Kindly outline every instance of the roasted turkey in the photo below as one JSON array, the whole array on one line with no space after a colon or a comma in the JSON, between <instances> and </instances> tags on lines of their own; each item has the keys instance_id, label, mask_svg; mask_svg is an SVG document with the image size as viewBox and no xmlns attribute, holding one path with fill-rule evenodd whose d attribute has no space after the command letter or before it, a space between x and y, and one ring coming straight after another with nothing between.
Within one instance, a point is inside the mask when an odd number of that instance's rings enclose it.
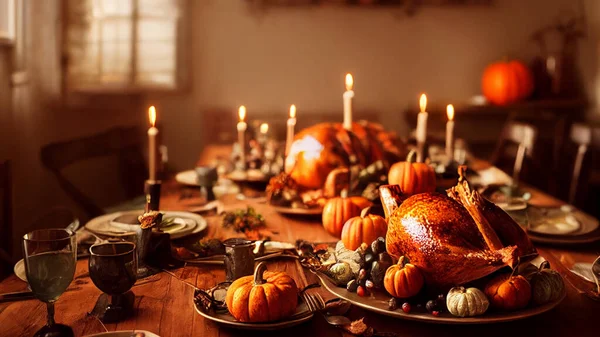
<instances>
[{"instance_id":1,"label":"roasted turkey","mask_svg":"<svg viewBox=\"0 0 600 337\"><path fill-rule=\"evenodd\" d=\"M395 257L405 256L422 271L427 284L436 289L447 289L453 286L461 285L486 276L501 268L508 266L513 267L521 260L529 259L538 254L524 231L509 215L492 203L483 198L477 191L472 190L464 177L465 167L459 169L460 178L457 186L447 190L447 195L436 193L422 193L407 198L394 210L390 210L388 221L388 230L386 239L387 251ZM389 198L381 201L389 207L394 207Z\"/></svg>"}]
</instances>

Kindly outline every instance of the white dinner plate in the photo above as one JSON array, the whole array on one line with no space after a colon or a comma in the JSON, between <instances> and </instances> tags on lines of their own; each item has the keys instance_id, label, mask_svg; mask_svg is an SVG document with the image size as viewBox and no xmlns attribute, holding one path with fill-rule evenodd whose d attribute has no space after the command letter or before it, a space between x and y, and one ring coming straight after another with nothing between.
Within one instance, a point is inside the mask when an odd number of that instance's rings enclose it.
<instances>
[{"instance_id":1,"label":"white dinner plate","mask_svg":"<svg viewBox=\"0 0 600 337\"><path fill-rule=\"evenodd\" d=\"M160 336L151 332L144 330L123 330L125 331L121 331L107 332L89 335L84 336L87 337L128 337L135 336L136 333L140 333L145 337L160 337Z\"/></svg>"},{"instance_id":2,"label":"white dinner plate","mask_svg":"<svg viewBox=\"0 0 600 337\"><path fill-rule=\"evenodd\" d=\"M598 220L571 206L566 205L559 208L554 208L542 209L533 207L528 210L529 224L528 231L541 234L554 235L560 235L577 236L587 234L592 232L598 228L599 224Z\"/></svg>"},{"instance_id":3,"label":"white dinner plate","mask_svg":"<svg viewBox=\"0 0 600 337\"><path fill-rule=\"evenodd\" d=\"M178 183L185 185L192 186L200 186L198 183L197 178L197 174L195 170L185 170L187 171L183 171L176 174L175 179Z\"/></svg>"},{"instance_id":4,"label":"white dinner plate","mask_svg":"<svg viewBox=\"0 0 600 337\"><path fill-rule=\"evenodd\" d=\"M28 282L26 277L26 273L25 268L24 259L21 259L15 264L14 269L13 269L16 276L20 279L25 282Z\"/></svg>"},{"instance_id":5,"label":"white dinner plate","mask_svg":"<svg viewBox=\"0 0 600 337\"><path fill-rule=\"evenodd\" d=\"M135 234L136 225L119 224L118 222L112 221L116 218L128 214L142 214L143 210L133 210L135 211L119 212L113 213L100 216L89 221L85 226L87 230L98 235L113 236L113 237L126 236ZM164 211L164 218L174 217L183 219L185 223L184 227L166 229L171 236L171 239L176 239L201 232L203 230L207 227L207 222L202 216L188 212Z\"/></svg>"}]
</instances>

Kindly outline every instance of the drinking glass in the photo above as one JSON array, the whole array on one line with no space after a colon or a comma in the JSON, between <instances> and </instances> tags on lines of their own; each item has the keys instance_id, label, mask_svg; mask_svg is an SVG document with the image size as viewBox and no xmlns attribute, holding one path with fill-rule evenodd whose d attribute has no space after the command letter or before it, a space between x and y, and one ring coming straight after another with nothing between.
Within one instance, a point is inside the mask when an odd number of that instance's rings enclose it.
<instances>
[{"instance_id":1,"label":"drinking glass","mask_svg":"<svg viewBox=\"0 0 600 337\"><path fill-rule=\"evenodd\" d=\"M94 313L98 315L103 322L115 322L128 316L132 313L133 309L134 295L130 290L135 283L137 278L137 263L136 244L129 242L122 242L110 243L95 244L90 248L89 269L90 277L97 288L104 292L99 298L94 309Z\"/></svg>"},{"instance_id":2,"label":"drinking glass","mask_svg":"<svg viewBox=\"0 0 600 337\"><path fill-rule=\"evenodd\" d=\"M73 232L63 229L44 229L31 232L23 236L23 247L26 275L31 289L35 297L47 304L47 324L38 331L34 336L51 336L55 337L74 336L71 328L65 325L55 323L54 316L54 304L62 293L66 290L73 279L76 265L76 237Z\"/></svg>"}]
</instances>

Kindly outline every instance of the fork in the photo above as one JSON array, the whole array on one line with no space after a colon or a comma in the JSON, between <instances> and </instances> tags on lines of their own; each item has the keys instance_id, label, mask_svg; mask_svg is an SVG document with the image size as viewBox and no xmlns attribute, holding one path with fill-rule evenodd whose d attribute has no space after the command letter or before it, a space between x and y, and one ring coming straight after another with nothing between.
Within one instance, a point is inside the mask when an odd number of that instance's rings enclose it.
<instances>
[{"instance_id":1,"label":"fork","mask_svg":"<svg viewBox=\"0 0 600 337\"><path fill-rule=\"evenodd\" d=\"M307 305L308 308L310 312L318 312L324 309L325 307L325 303L321 295L317 293L315 294L310 294L306 292L302 292L302 297Z\"/></svg>"}]
</instances>

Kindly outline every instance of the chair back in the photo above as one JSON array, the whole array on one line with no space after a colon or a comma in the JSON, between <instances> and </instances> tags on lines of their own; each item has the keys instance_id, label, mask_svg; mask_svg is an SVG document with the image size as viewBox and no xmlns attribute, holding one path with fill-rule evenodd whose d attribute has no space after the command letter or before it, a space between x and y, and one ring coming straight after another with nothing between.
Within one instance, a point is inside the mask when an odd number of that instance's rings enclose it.
<instances>
[{"instance_id":1,"label":"chair back","mask_svg":"<svg viewBox=\"0 0 600 337\"><path fill-rule=\"evenodd\" d=\"M572 124L570 135L570 140L577 148L572 171L571 181L569 186L568 201L571 204L576 204L578 191L582 177L582 171L584 159L591 149L600 150L600 127L594 127L582 123Z\"/></svg>"},{"instance_id":2,"label":"chair back","mask_svg":"<svg viewBox=\"0 0 600 337\"><path fill-rule=\"evenodd\" d=\"M512 144L518 146L514 155L513 172L512 176L514 183L517 183L520 177L525 157L530 156L533 150L537 134L537 129L530 124L518 122L510 122L505 127L502 133L491 161L495 165L497 165L501 158L506 152L508 146Z\"/></svg>"},{"instance_id":3,"label":"chair back","mask_svg":"<svg viewBox=\"0 0 600 337\"><path fill-rule=\"evenodd\" d=\"M143 183L147 175L147 167L142 152L142 131L136 127L117 127L92 136L80 138L68 141L54 143L44 146L41 151L41 158L43 165L55 175L61 187L85 212L90 218L95 217L104 213L103 208L89 196L84 193L76 184L63 173L64 169L78 162L93 158L109 156L116 156L118 161L118 172L120 181L111 182L123 187L127 198L133 198L143 194ZM96 172L99 177L103 171L100 167Z\"/></svg>"},{"instance_id":4,"label":"chair back","mask_svg":"<svg viewBox=\"0 0 600 337\"><path fill-rule=\"evenodd\" d=\"M0 162L0 278L1 280L5 270L9 270L12 265L13 236L12 233L12 179L11 166L9 161Z\"/></svg>"}]
</instances>

